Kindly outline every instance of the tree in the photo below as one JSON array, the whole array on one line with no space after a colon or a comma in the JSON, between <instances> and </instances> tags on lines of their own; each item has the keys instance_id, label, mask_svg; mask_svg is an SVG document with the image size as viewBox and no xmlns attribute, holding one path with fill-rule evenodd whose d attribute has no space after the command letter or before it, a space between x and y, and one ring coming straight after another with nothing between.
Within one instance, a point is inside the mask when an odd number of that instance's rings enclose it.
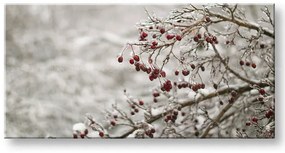
<instances>
[{"instance_id":1,"label":"tree","mask_svg":"<svg viewBox=\"0 0 285 153\"><path fill-rule=\"evenodd\" d=\"M124 138L128 137L147 138L166 138L170 137L187 138L225 137L256 138L275 138L275 101L274 97L275 85L274 50L275 42L273 10L273 6L255 6L259 11L255 14L258 18L251 18L249 10L250 6L245 6L221 4L199 6L189 5L171 12L167 18L160 18L146 11L148 19L138 24L138 41L127 43L125 48L118 57L118 62L133 65L137 73L146 73L148 77L141 81L149 80L157 84L157 88L153 89L152 97L154 101L144 101L139 97L134 98L125 90L126 101L128 105L127 109L116 104L112 105L113 110L106 112L111 124L102 125L91 116L87 116L85 124L74 124L74 137L93 137L88 135L88 130L97 131L99 136L109 138ZM116 134L108 134L115 126L121 130ZM132 55L125 63L129 50Z\"/></svg>"}]
</instances>

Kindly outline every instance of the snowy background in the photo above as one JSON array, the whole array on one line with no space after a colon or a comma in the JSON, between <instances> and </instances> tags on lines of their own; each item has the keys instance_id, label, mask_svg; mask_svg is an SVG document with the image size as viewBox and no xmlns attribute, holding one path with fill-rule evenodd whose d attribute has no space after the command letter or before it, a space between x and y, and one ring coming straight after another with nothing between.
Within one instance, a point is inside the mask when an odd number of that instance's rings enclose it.
<instances>
[{"instance_id":1,"label":"snowy background","mask_svg":"<svg viewBox=\"0 0 285 153\"><path fill-rule=\"evenodd\" d=\"M151 92L151 87L155 85L149 81L140 81L145 79L145 76L134 72L136 71L127 64L119 64L117 61L117 56L124 46L127 41L138 39L135 24L141 20L147 18L144 9L147 8L150 12L154 11L159 16L167 16L169 11L180 6L168 5L159 6L127 5L123 5L71 6L46 6L44 5L18 6L6 5L6 47L6 125L5 132L7 137L45 137L49 136L62 137L72 137L72 124L83 121L86 113L96 114L95 118L101 119L104 124L104 110L110 107L112 103L123 101L123 91L126 87L133 95L142 96Z\"/></svg>"}]
</instances>

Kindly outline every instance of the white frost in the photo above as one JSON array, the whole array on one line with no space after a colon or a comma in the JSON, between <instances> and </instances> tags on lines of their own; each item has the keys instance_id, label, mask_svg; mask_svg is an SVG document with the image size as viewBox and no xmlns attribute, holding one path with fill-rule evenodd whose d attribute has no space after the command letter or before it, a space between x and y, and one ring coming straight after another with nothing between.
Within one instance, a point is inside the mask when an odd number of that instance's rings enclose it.
<instances>
[{"instance_id":1,"label":"white frost","mask_svg":"<svg viewBox=\"0 0 285 153\"><path fill-rule=\"evenodd\" d=\"M78 132L82 133L87 129L85 125L86 124L81 123L77 123L73 125L73 132Z\"/></svg>"}]
</instances>

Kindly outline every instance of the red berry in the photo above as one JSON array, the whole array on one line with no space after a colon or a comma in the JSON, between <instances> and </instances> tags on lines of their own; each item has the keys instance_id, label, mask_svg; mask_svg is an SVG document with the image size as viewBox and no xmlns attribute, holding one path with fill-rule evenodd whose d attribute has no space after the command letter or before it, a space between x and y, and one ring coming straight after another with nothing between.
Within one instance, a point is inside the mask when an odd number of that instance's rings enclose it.
<instances>
[{"instance_id":1,"label":"red berry","mask_svg":"<svg viewBox=\"0 0 285 153\"><path fill-rule=\"evenodd\" d=\"M213 86L216 90L218 87L219 86L215 83L214 82Z\"/></svg>"},{"instance_id":2,"label":"red berry","mask_svg":"<svg viewBox=\"0 0 285 153\"><path fill-rule=\"evenodd\" d=\"M155 133L156 131L153 127L150 131L151 133Z\"/></svg>"},{"instance_id":3,"label":"red berry","mask_svg":"<svg viewBox=\"0 0 285 153\"><path fill-rule=\"evenodd\" d=\"M166 75L165 71L162 71L160 72L161 76L165 78L166 76Z\"/></svg>"},{"instance_id":4,"label":"red berry","mask_svg":"<svg viewBox=\"0 0 285 153\"><path fill-rule=\"evenodd\" d=\"M241 66L244 65L244 61L241 60L240 63Z\"/></svg>"},{"instance_id":5,"label":"red berry","mask_svg":"<svg viewBox=\"0 0 285 153\"><path fill-rule=\"evenodd\" d=\"M206 22L210 22L211 21L210 17L207 16L205 19L206 19Z\"/></svg>"},{"instance_id":6,"label":"red berry","mask_svg":"<svg viewBox=\"0 0 285 153\"><path fill-rule=\"evenodd\" d=\"M85 129L84 132L85 135L89 134L88 133L88 129Z\"/></svg>"},{"instance_id":7,"label":"red berry","mask_svg":"<svg viewBox=\"0 0 285 153\"><path fill-rule=\"evenodd\" d=\"M253 62L251 66L253 67L251 68L256 68L256 64L254 63Z\"/></svg>"},{"instance_id":8,"label":"red berry","mask_svg":"<svg viewBox=\"0 0 285 153\"><path fill-rule=\"evenodd\" d=\"M100 137L104 137L104 133L101 131L100 130L99 135Z\"/></svg>"},{"instance_id":9,"label":"red berry","mask_svg":"<svg viewBox=\"0 0 285 153\"><path fill-rule=\"evenodd\" d=\"M145 38L149 35L147 33L143 32L142 31L141 36L143 38Z\"/></svg>"},{"instance_id":10,"label":"red berry","mask_svg":"<svg viewBox=\"0 0 285 153\"><path fill-rule=\"evenodd\" d=\"M157 37L155 33L154 35L153 33L152 38L156 38Z\"/></svg>"},{"instance_id":11,"label":"red berry","mask_svg":"<svg viewBox=\"0 0 285 153\"><path fill-rule=\"evenodd\" d=\"M130 64L134 64L134 59L130 59L129 62Z\"/></svg>"},{"instance_id":12,"label":"red berry","mask_svg":"<svg viewBox=\"0 0 285 153\"><path fill-rule=\"evenodd\" d=\"M155 41L153 41L152 44L154 46L155 46L159 44Z\"/></svg>"},{"instance_id":13,"label":"red berry","mask_svg":"<svg viewBox=\"0 0 285 153\"><path fill-rule=\"evenodd\" d=\"M139 111L137 108L133 110L136 112L137 114Z\"/></svg>"},{"instance_id":14,"label":"red berry","mask_svg":"<svg viewBox=\"0 0 285 153\"><path fill-rule=\"evenodd\" d=\"M167 34L166 37L168 40L172 39L176 36L172 34L171 34Z\"/></svg>"},{"instance_id":15,"label":"red berry","mask_svg":"<svg viewBox=\"0 0 285 153\"><path fill-rule=\"evenodd\" d=\"M153 100L156 104L158 101L155 97Z\"/></svg>"},{"instance_id":16,"label":"red berry","mask_svg":"<svg viewBox=\"0 0 285 153\"><path fill-rule=\"evenodd\" d=\"M111 121L110 123L113 127L114 125L115 127L116 123L115 121Z\"/></svg>"},{"instance_id":17,"label":"red berry","mask_svg":"<svg viewBox=\"0 0 285 153\"><path fill-rule=\"evenodd\" d=\"M140 59L138 55L134 55L133 58L135 61L139 61Z\"/></svg>"},{"instance_id":18,"label":"red berry","mask_svg":"<svg viewBox=\"0 0 285 153\"><path fill-rule=\"evenodd\" d=\"M123 62L123 57L121 56L118 57L118 62L121 63Z\"/></svg>"},{"instance_id":19,"label":"red berry","mask_svg":"<svg viewBox=\"0 0 285 153\"><path fill-rule=\"evenodd\" d=\"M213 36L212 40L215 41L217 41L217 37L215 36Z\"/></svg>"},{"instance_id":20,"label":"red berry","mask_svg":"<svg viewBox=\"0 0 285 153\"><path fill-rule=\"evenodd\" d=\"M200 39L196 36L192 39L196 42L200 41L198 40Z\"/></svg>"},{"instance_id":21,"label":"red berry","mask_svg":"<svg viewBox=\"0 0 285 153\"><path fill-rule=\"evenodd\" d=\"M203 66L200 67L202 71L205 71L205 67Z\"/></svg>"},{"instance_id":22,"label":"red berry","mask_svg":"<svg viewBox=\"0 0 285 153\"><path fill-rule=\"evenodd\" d=\"M253 117L252 119L252 123L253 122L257 123L258 121L259 120L255 117Z\"/></svg>"},{"instance_id":23,"label":"red berry","mask_svg":"<svg viewBox=\"0 0 285 153\"><path fill-rule=\"evenodd\" d=\"M85 136L85 134L80 134L80 136L83 140Z\"/></svg>"},{"instance_id":24,"label":"red berry","mask_svg":"<svg viewBox=\"0 0 285 153\"><path fill-rule=\"evenodd\" d=\"M207 41L205 42L211 43L212 41L212 40L209 36L208 37L207 36L205 40Z\"/></svg>"},{"instance_id":25,"label":"red berry","mask_svg":"<svg viewBox=\"0 0 285 153\"><path fill-rule=\"evenodd\" d=\"M268 119L269 118L274 115L274 113L271 109L267 111L265 115Z\"/></svg>"},{"instance_id":26,"label":"red berry","mask_svg":"<svg viewBox=\"0 0 285 153\"><path fill-rule=\"evenodd\" d=\"M131 115L135 115L135 114L132 110Z\"/></svg>"},{"instance_id":27,"label":"red berry","mask_svg":"<svg viewBox=\"0 0 285 153\"><path fill-rule=\"evenodd\" d=\"M161 28L160 31L161 34L165 33L165 29L163 28Z\"/></svg>"},{"instance_id":28,"label":"red berry","mask_svg":"<svg viewBox=\"0 0 285 153\"><path fill-rule=\"evenodd\" d=\"M155 93L154 91L153 96L156 97L160 96L160 93L156 92Z\"/></svg>"},{"instance_id":29,"label":"red berry","mask_svg":"<svg viewBox=\"0 0 285 153\"><path fill-rule=\"evenodd\" d=\"M179 71L177 69L175 72L175 75L179 75Z\"/></svg>"},{"instance_id":30,"label":"red berry","mask_svg":"<svg viewBox=\"0 0 285 153\"><path fill-rule=\"evenodd\" d=\"M264 89L262 87L260 90L259 88L259 92L262 96L263 95L266 93Z\"/></svg>"},{"instance_id":31,"label":"red berry","mask_svg":"<svg viewBox=\"0 0 285 153\"><path fill-rule=\"evenodd\" d=\"M190 71L189 73L189 70L182 70L182 74L185 76L189 75Z\"/></svg>"},{"instance_id":32,"label":"red berry","mask_svg":"<svg viewBox=\"0 0 285 153\"><path fill-rule=\"evenodd\" d=\"M141 99L139 102L139 105L144 105L144 103Z\"/></svg>"},{"instance_id":33,"label":"red berry","mask_svg":"<svg viewBox=\"0 0 285 153\"><path fill-rule=\"evenodd\" d=\"M250 66L251 65L250 62L246 62L246 66Z\"/></svg>"},{"instance_id":34,"label":"red berry","mask_svg":"<svg viewBox=\"0 0 285 153\"><path fill-rule=\"evenodd\" d=\"M177 35L176 38L177 41L181 41L182 39L183 38L179 35Z\"/></svg>"},{"instance_id":35,"label":"red berry","mask_svg":"<svg viewBox=\"0 0 285 153\"><path fill-rule=\"evenodd\" d=\"M77 134L73 134L73 138L76 139L78 138Z\"/></svg>"},{"instance_id":36,"label":"red berry","mask_svg":"<svg viewBox=\"0 0 285 153\"><path fill-rule=\"evenodd\" d=\"M236 91L232 91L231 93L232 97L236 97L237 96L237 92Z\"/></svg>"},{"instance_id":37,"label":"red berry","mask_svg":"<svg viewBox=\"0 0 285 153\"><path fill-rule=\"evenodd\" d=\"M194 69L195 69L195 65L194 64L190 64L191 68Z\"/></svg>"},{"instance_id":38,"label":"red berry","mask_svg":"<svg viewBox=\"0 0 285 153\"><path fill-rule=\"evenodd\" d=\"M201 34L197 34L197 36L200 40L202 38Z\"/></svg>"}]
</instances>

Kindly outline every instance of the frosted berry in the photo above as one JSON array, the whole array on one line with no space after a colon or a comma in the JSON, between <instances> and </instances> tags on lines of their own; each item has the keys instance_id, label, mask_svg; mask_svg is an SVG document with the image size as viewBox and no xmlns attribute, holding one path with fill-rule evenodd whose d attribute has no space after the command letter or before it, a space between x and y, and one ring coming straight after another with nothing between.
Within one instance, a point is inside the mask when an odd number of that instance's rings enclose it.
<instances>
[{"instance_id":1,"label":"frosted berry","mask_svg":"<svg viewBox=\"0 0 285 153\"><path fill-rule=\"evenodd\" d=\"M201 34L197 34L197 36L200 40L202 38Z\"/></svg>"},{"instance_id":2,"label":"frosted berry","mask_svg":"<svg viewBox=\"0 0 285 153\"><path fill-rule=\"evenodd\" d=\"M140 59L138 55L134 55L133 58L135 61L139 61Z\"/></svg>"},{"instance_id":3,"label":"frosted berry","mask_svg":"<svg viewBox=\"0 0 285 153\"><path fill-rule=\"evenodd\" d=\"M141 38L145 38L149 35L145 32L142 32L141 34Z\"/></svg>"},{"instance_id":4,"label":"frosted berry","mask_svg":"<svg viewBox=\"0 0 285 153\"><path fill-rule=\"evenodd\" d=\"M202 71L205 71L205 67L203 66L200 67Z\"/></svg>"},{"instance_id":5,"label":"frosted berry","mask_svg":"<svg viewBox=\"0 0 285 153\"><path fill-rule=\"evenodd\" d=\"M245 64L244 61L241 60L240 63L241 67L242 66Z\"/></svg>"},{"instance_id":6,"label":"frosted berry","mask_svg":"<svg viewBox=\"0 0 285 153\"><path fill-rule=\"evenodd\" d=\"M133 110L136 112L137 114L139 111L137 108Z\"/></svg>"},{"instance_id":7,"label":"frosted berry","mask_svg":"<svg viewBox=\"0 0 285 153\"><path fill-rule=\"evenodd\" d=\"M156 131L154 128L151 128L150 132L153 133L157 132Z\"/></svg>"},{"instance_id":8,"label":"frosted berry","mask_svg":"<svg viewBox=\"0 0 285 153\"><path fill-rule=\"evenodd\" d=\"M192 39L196 42L200 41L198 40L200 39L196 36Z\"/></svg>"},{"instance_id":9,"label":"frosted berry","mask_svg":"<svg viewBox=\"0 0 285 153\"><path fill-rule=\"evenodd\" d=\"M157 103L158 101L155 97L153 100L154 103Z\"/></svg>"},{"instance_id":10,"label":"frosted berry","mask_svg":"<svg viewBox=\"0 0 285 153\"><path fill-rule=\"evenodd\" d=\"M85 135L89 134L88 133L88 129L85 129L84 132Z\"/></svg>"},{"instance_id":11,"label":"frosted berry","mask_svg":"<svg viewBox=\"0 0 285 153\"><path fill-rule=\"evenodd\" d=\"M182 37L179 35L177 35L176 38L177 41L181 41Z\"/></svg>"},{"instance_id":12,"label":"frosted berry","mask_svg":"<svg viewBox=\"0 0 285 153\"><path fill-rule=\"evenodd\" d=\"M155 93L154 91L153 96L156 97L160 96L160 93L156 92Z\"/></svg>"},{"instance_id":13,"label":"frosted berry","mask_svg":"<svg viewBox=\"0 0 285 153\"><path fill-rule=\"evenodd\" d=\"M211 21L210 17L207 16L205 19L206 19L206 22L210 22Z\"/></svg>"},{"instance_id":14,"label":"frosted berry","mask_svg":"<svg viewBox=\"0 0 285 153\"><path fill-rule=\"evenodd\" d=\"M190 65L192 69L195 69L195 65L193 64Z\"/></svg>"},{"instance_id":15,"label":"frosted berry","mask_svg":"<svg viewBox=\"0 0 285 153\"><path fill-rule=\"evenodd\" d=\"M114 125L115 127L116 123L115 121L111 121L110 123L113 127Z\"/></svg>"},{"instance_id":16,"label":"frosted berry","mask_svg":"<svg viewBox=\"0 0 285 153\"><path fill-rule=\"evenodd\" d=\"M77 134L73 134L73 138L76 139L78 138Z\"/></svg>"},{"instance_id":17,"label":"frosted berry","mask_svg":"<svg viewBox=\"0 0 285 153\"><path fill-rule=\"evenodd\" d=\"M178 74L179 76L179 71L177 69L175 72L176 77Z\"/></svg>"},{"instance_id":18,"label":"frosted berry","mask_svg":"<svg viewBox=\"0 0 285 153\"><path fill-rule=\"evenodd\" d=\"M259 120L255 117L254 116L251 120L253 121L251 122L257 123L258 121Z\"/></svg>"},{"instance_id":19,"label":"frosted berry","mask_svg":"<svg viewBox=\"0 0 285 153\"><path fill-rule=\"evenodd\" d=\"M160 31L161 34L165 33L165 29L163 28L161 28Z\"/></svg>"},{"instance_id":20,"label":"frosted berry","mask_svg":"<svg viewBox=\"0 0 285 153\"><path fill-rule=\"evenodd\" d=\"M144 105L144 103L141 99L139 102L139 105Z\"/></svg>"},{"instance_id":21,"label":"frosted berry","mask_svg":"<svg viewBox=\"0 0 285 153\"><path fill-rule=\"evenodd\" d=\"M260 90L259 88L259 92L262 96L263 95L266 93L264 89L262 87Z\"/></svg>"},{"instance_id":22,"label":"frosted berry","mask_svg":"<svg viewBox=\"0 0 285 153\"><path fill-rule=\"evenodd\" d=\"M213 86L216 90L218 87L218 85L214 83Z\"/></svg>"},{"instance_id":23,"label":"frosted berry","mask_svg":"<svg viewBox=\"0 0 285 153\"><path fill-rule=\"evenodd\" d=\"M113 118L117 119L119 117L117 115L113 115Z\"/></svg>"},{"instance_id":24,"label":"frosted berry","mask_svg":"<svg viewBox=\"0 0 285 153\"><path fill-rule=\"evenodd\" d=\"M251 68L256 68L256 64L254 63L253 62L251 66L253 67Z\"/></svg>"},{"instance_id":25,"label":"frosted berry","mask_svg":"<svg viewBox=\"0 0 285 153\"><path fill-rule=\"evenodd\" d=\"M166 75L165 71L162 71L160 72L161 76L165 78L166 76Z\"/></svg>"},{"instance_id":26,"label":"frosted berry","mask_svg":"<svg viewBox=\"0 0 285 153\"><path fill-rule=\"evenodd\" d=\"M123 57L121 56L118 57L118 62L121 63L123 62Z\"/></svg>"},{"instance_id":27,"label":"frosted berry","mask_svg":"<svg viewBox=\"0 0 285 153\"><path fill-rule=\"evenodd\" d=\"M99 136L102 137L104 137L104 133L101 131L100 133L99 131Z\"/></svg>"},{"instance_id":28,"label":"frosted berry","mask_svg":"<svg viewBox=\"0 0 285 153\"><path fill-rule=\"evenodd\" d=\"M274 115L274 113L271 109L267 111L265 115L266 118L269 118Z\"/></svg>"},{"instance_id":29,"label":"frosted berry","mask_svg":"<svg viewBox=\"0 0 285 153\"><path fill-rule=\"evenodd\" d=\"M189 70L182 70L182 74L185 76L189 75L190 71L189 73Z\"/></svg>"}]
</instances>

